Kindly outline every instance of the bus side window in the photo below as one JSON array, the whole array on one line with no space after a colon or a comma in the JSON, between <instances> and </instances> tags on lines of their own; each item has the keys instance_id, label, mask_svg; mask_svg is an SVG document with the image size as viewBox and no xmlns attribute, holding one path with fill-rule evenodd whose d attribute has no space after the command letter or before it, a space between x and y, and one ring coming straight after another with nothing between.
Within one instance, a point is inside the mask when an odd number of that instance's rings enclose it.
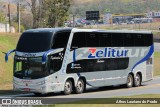
<instances>
[{"instance_id":1,"label":"bus side window","mask_svg":"<svg viewBox=\"0 0 160 107\"><path fill-rule=\"evenodd\" d=\"M51 71L49 72L53 73L56 72L61 69L62 63L62 59L59 54L61 53L57 53L55 54L54 54L49 57L50 61L50 69ZM57 58L57 59L56 60L56 58Z\"/></svg>"},{"instance_id":2,"label":"bus side window","mask_svg":"<svg viewBox=\"0 0 160 107\"><path fill-rule=\"evenodd\" d=\"M99 34L100 36L99 35L100 41L100 47L110 47L111 45L111 34L109 33L101 33Z\"/></svg>"},{"instance_id":3,"label":"bus side window","mask_svg":"<svg viewBox=\"0 0 160 107\"><path fill-rule=\"evenodd\" d=\"M52 49L63 48L64 48L64 50L58 53L51 55L49 59L50 59L50 73L52 73L56 72L61 69L62 64L65 52L69 38L70 34L70 32L60 32L56 34L55 35L53 39L53 42Z\"/></svg>"},{"instance_id":4,"label":"bus side window","mask_svg":"<svg viewBox=\"0 0 160 107\"><path fill-rule=\"evenodd\" d=\"M118 70L127 69L128 67L129 62L129 58L109 58L111 59L107 59L106 64L106 69L109 70Z\"/></svg>"},{"instance_id":5,"label":"bus side window","mask_svg":"<svg viewBox=\"0 0 160 107\"><path fill-rule=\"evenodd\" d=\"M112 33L112 46L115 47L123 47L124 45L124 34L120 33Z\"/></svg>"},{"instance_id":6,"label":"bus side window","mask_svg":"<svg viewBox=\"0 0 160 107\"><path fill-rule=\"evenodd\" d=\"M127 69L128 67L129 62L129 58L117 58L116 61L117 59L118 68L119 70L123 69Z\"/></svg>"},{"instance_id":7,"label":"bus side window","mask_svg":"<svg viewBox=\"0 0 160 107\"><path fill-rule=\"evenodd\" d=\"M144 46L145 44L144 43L144 39L145 39L143 34L136 34L135 37L135 46Z\"/></svg>"},{"instance_id":8,"label":"bus side window","mask_svg":"<svg viewBox=\"0 0 160 107\"><path fill-rule=\"evenodd\" d=\"M66 74L67 73L74 73L87 72L87 60L83 59L85 60L79 60L75 62L69 63L67 66Z\"/></svg>"},{"instance_id":9,"label":"bus side window","mask_svg":"<svg viewBox=\"0 0 160 107\"><path fill-rule=\"evenodd\" d=\"M70 34L70 32L60 32L58 33L54 36L53 41L52 49L62 48L66 48L69 38Z\"/></svg>"},{"instance_id":10,"label":"bus side window","mask_svg":"<svg viewBox=\"0 0 160 107\"><path fill-rule=\"evenodd\" d=\"M124 46L129 47L133 47L135 42L134 39L134 35L132 34L126 34L124 37Z\"/></svg>"},{"instance_id":11,"label":"bus side window","mask_svg":"<svg viewBox=\"0 0 160 107\"><path fill-rule=\"evenodd\" d=\"M145 37L145 44L144 42L145 46L151 46L153 43L153 35L151 34L146 34Z\"/></svg>"},{"instance_id":12,"label":"bus side window","mask_svg":"<svg viewBox=\"0 0 160 107\"><path fill-rule=\"evenodd\" d=\"M88 33L87 31L86 35L87 45L87 47L99 47L99 37L98 33Z\"/></svg>"},{"instance_id":13,"label":"bus side window","mask_svg":"<svg viewBox=\"0 0 160 107\"><path fill-rule=\"evenodd\" d=\"M76 32L78 33L74 33L71 46L71 50L78 49L79 48L86 47L85 33L83 32Z\"/></svg>"},{"instance_id":14,"label":"bus side window","mask_svg":"<svg viewBox=\"0 0 160 107\"><path fill-rule=\"evenodd\" d=\"M106 64L107 71L108 70L117 70L118 68L118 67L117 63L116 58L109 58L111 59L107 59Z\"/></svg>"}]
</instances>

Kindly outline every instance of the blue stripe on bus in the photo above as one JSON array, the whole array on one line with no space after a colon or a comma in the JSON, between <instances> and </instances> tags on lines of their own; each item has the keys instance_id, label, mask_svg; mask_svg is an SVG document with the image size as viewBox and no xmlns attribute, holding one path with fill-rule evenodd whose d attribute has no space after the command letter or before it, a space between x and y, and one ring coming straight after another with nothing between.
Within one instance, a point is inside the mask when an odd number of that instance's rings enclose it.
<instances>
[{"instance_id":1,"label":"blue stripe on bus","mask_svg":"<svg viewBox=\"0 0 160 107\"><path fill-rule=\"evenodd\" d=\"M8 62L8 57L11 53L15 52L15 48L14 50L12 50L6 53L5 56L5 62Z\"/></svg>"},{"instance_id":2,"label":"blue stripe on bus","mask_svg":"<svg viewBox=\"0 0 160 107\"><path fill-rule=\"evenodd\" d=\"M46 63L47 58L48 54L54 51L53 49L50 50L45 52L42 57L42 63Z\"/></svg>"},{"instance_id":3,"label":"blue stripe on bus","mask_svg":"<svg viewBox=\"0 0 160 107\"><path fill-rule=\"evenodd\" d=\"M142 59L136 63L133 67L131 71L132 72L135 67L141 63L149 59L152 55L154 51L154 46L153 44L150 48L150 49L147 55Z\"/></svg>"},{"instance_id":4,"label":"blue stripe on bus","mask_svg":"<svg viewBox=\"0 0 160 107\"><path fill-rule=\"evenodd\" d=\"M74 50L73 53L73 62L77 61L76 60L76 50Z\"/></svg>"},{"instance_id":5,"label":"blue stripe on bus","mask_svg":"<svg viewBox=\"0 0 160 107\"><path fill-rule=\"evenodd\" d=\"M88 83L86 79L86 84L92 87L94 87L94 86ZM81 74L79 72L77 73L78 77L81 77Z\"/></svg>"}]
</instances>

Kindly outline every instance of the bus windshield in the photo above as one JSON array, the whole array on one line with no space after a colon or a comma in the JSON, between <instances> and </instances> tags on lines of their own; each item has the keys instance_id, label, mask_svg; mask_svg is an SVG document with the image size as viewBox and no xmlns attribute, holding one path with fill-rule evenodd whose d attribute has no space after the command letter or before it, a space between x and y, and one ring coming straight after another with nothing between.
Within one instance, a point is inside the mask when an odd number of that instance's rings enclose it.
<instances>
[{"instance_id":1,"label":"bus windshield","mask_svg":"<svg viewBox=\"0 0 160 107\"><path fill-rule=\"evenodd\" d=\"M53 33L51 32L30 32L32 33L27 32L25 33L23 33L19 40L19 42L18 42L16 50L22 52L26 52L30 53L28 52L32 53L37 52L42 52L47 51L49 50L51 46L51 42Z\"/></svg>"},{"instance_id":2,"label":"bus windshield","mask_svg":"<svg viewBox=\"0 0 160 107\"><path fill-rule=\"evenodd\" d=\"M15 77L25 79L25 78L28 79L36 79L45 77L49 75L49 70L47 69L48 67L47 68L48 64L46 63L47 64L42 64L41 62L42 58L41 57L37 58L25 58L16 56L15 59L14 64L15 62L14 67L14 75Z\"/></svg>"}]
</instances>

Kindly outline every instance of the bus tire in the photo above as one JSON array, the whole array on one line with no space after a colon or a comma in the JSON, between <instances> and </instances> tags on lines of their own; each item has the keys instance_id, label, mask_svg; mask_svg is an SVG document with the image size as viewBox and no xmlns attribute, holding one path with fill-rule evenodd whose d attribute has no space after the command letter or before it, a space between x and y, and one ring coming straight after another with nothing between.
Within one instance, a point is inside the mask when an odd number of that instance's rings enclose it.
<instances>
[{"instance_id":1,"label":"bus tire","mask_svg":"<svg viewBox=\"0 0 160 107\"><path fill-rule=\"evenodd\" d=\"M83 79L79 79L77 82L77 85L75 87L75 92L76 94L80 94L84 92L85 87L84 80Z\"/></svg>"},{"instance_id":2,"label":"bus tire","mask_svg":"<svg viewBox=\"0 0 160 107\"><path fill-rule=\"evenodd\" d=\"M133 77L130 73L127 78L126 88L127 86L127 88L131 88L133 85Z\"/></svg>"},{"instance_id":3,"label":"bus tire","mask_svg":"<svg viewBox=\"0 0 160 107\"><path fill-rule=\"evenodd\" d=\"M141 84L141 77L139 73L137 73L134 79L134 85L135 87L139 87Z\"/></svg>"},{"instance_id":4,"label":"bus tire","mask_svg":"<svg viewBox=\"0 0 160 107\"><path fill-rule=\"evenodd\" d=\"M71 94L73 86L71 80L68 79L65 83L64 88L64 92L62 92L66 95L67 95Z\"/></svg>"}]
</instances>

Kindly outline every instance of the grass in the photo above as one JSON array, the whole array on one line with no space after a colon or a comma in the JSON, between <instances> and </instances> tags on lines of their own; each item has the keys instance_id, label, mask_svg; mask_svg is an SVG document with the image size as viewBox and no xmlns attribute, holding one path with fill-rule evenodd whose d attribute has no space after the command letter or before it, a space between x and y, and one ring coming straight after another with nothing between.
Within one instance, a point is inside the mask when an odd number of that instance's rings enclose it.
<instances>
[{"instance_id":1,"label":"grass","mask_svg":"<svg viewBox=\"0 0 160 107\"><path fill-rule=\"evenodd\" d=\"M154 76L160 76L160 52L155 52L154 55Z\"/></svg>"},{"instance_id":2,"label":"grass","mask_svg":"<svg viewBox=\"0 0 160 107\"><path fill-rule=\"evenodd\" d=\"M1 85L0 90L7 89L11 89L12 85L13 71L13 54L11 58L10 56L9 59L8 63L5 63L4 56L5 56L4 52L8 52L10 50L15 49L17 41L18 41L19 35L20 34L1 33L0 34L0 87Z\"/></svg>"},{"instance_id":3,"label":"grass","mask_svg":"<svg viewBox=\"0 0 160 107\"><path fill-rule=\"evenodd\" d=\"M160 38L160 31L153 31L153 35L155 35L155 38Z\"/></svg>"}]
</instances>

